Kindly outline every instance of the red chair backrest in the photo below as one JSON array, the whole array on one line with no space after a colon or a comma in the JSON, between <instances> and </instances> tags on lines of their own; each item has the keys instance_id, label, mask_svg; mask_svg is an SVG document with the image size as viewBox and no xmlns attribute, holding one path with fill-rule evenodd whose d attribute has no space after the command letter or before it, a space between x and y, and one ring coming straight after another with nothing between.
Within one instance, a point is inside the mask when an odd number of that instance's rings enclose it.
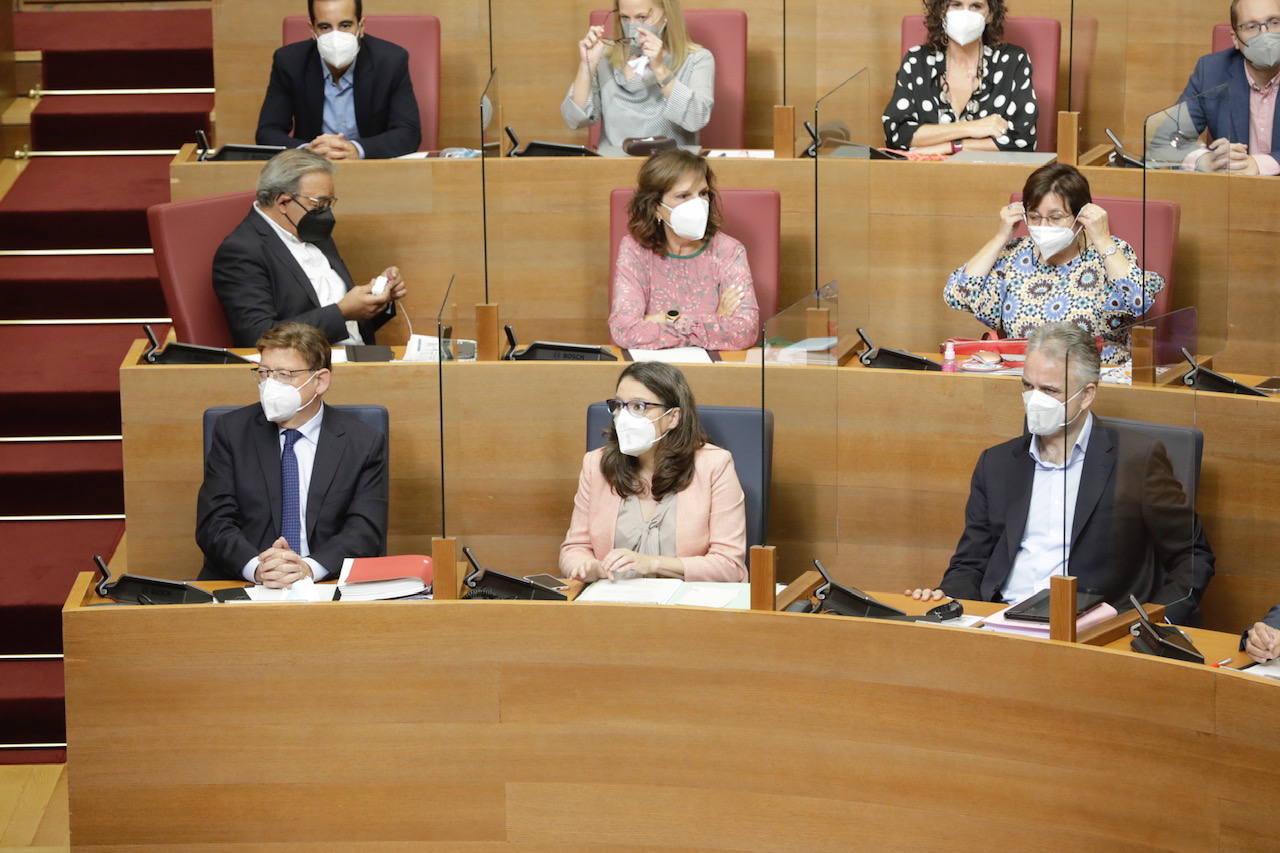
<instances>
[{"instance_id":1,"label":"red chair backrest","mask_svg":"<svg viewBox=\"0 0 1280 853\"><path fill-rule=\"evenodd\" d=\"M438 150L441 27L438 17L431 15L368 15L363 18L365 32L378 38L393 42L409 51L409 72L420 113L421 139L419 151ZM288 16L283 21L283 45L310 38L312 33L309 18L305 16Z\"/></svg>"},{"instance_id":2,"label":"red chair backrest","mask_svg":"<svg viewBox=\"0 0 1280 853\"><path fill-rule=\"evenodd\" d=\"M1171 201L1149 200L1145 202L1145 246L1144 241L1144 203L1141 199L1117 197L1096 197L1092 200L1107 211L1112 234L1132 245L1142 269L1159 273L1165 281L1165 287L1156 297L1148 316L1155 317L1169 313L1173 304L1175 261L1174 255L1180 227L1180 203ZM1022 201L1022 192L1017 192L1010 195L1010 202Z\"/></svg>"},{"instance_id":3,"label":"red chair backrest","mask_svg":"<svg viewBox=\"0 0 1280 853\"><path fill-rule=\"evenodd\" d=\"M1221 23L1214 26L1212 33L1211 48L1212 52L1218 52L1234 46L1233 41L1233 32L1230 23Z\"/></svg>"},{"instance_id":4,"label":"red chair backrest","mask_svg":"<svg viewBox=\"0 0 1280 853\"><path fill-rule=\"evenodd\" d=\"M166 304L178 341L216 347L233 347L233 341L223 308L212 285L212 262L217 249L225 238L248 214L255 194L251 191L226 194L202 199L153 205L147 211L152 246Z\"/></svg>"},{"instance_id":5,"label":"red chair backrest","mask_svg":"<svg viewBox=\"0 0 1280 853\"><path fill-rule=\"evenodd\" d=\"M1037 151L1055 151L1057 147L1057 95L1061 33L1061 22L1055 18L1006 17L1004 29L1004 42L1022 47L1028 54L1032 67L1032 84L1036 94L1039 111L1037 122ZM910 47L924 43L927 37L922 14L903 17L901 28L901 51L903 56Z\"/></svg>"},{"instance_id":6,"label":"red chair backrest","mask_svg":"<svg viewBox=\"0 0 1280 853\"><path fill-rule=\"evenodd\" d=\"M686 9L684 17L689 39L712 52L715 62L714 105L709 123L702 129L699 139L702 147L737 149L744 147L747 34L747 17L745 11L733 9ZM603 25L610 10L594 10L590 15L590 26ZM600 126L598 122L589 128L589 144L594 147L599 144Z\"/></svg>"},{"instance_id":7,"label":"red chair backrest","mask_svg":"<svg viewBox=\"0 0 1280 853\"><path fill-rule=\"evenodd\" d=\"M776 313L779 269L780 215L780 196L777 190L749 188L718 188L724 232L740 241L746 249L762 325ZM612 190L610 198L610 246L609 303L611 307L617 254L621 239L628 231L628 206L634 191L631 187Z\"/></svg>"}]
</instances>

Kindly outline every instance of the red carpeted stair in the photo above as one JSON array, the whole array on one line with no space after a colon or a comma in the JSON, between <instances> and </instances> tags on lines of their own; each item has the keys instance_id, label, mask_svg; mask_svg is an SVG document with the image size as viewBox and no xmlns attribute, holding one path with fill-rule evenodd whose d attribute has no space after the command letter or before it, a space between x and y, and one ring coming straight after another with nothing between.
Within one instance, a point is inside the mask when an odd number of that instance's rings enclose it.
<instances>
[{"instance_id":1,"label":"red carpeted stair","mask_svg":"<svg viewBox=\"0 0 1280 853\"><path fill-rule=\"evenodd\" d=\"M0 516L110 515L124 512L119 440L40 441L42 436L113 436L120 433L118 365L142 329L135 323L0 325L0 435L28 439L0 444ZM211 13L207 10L24 12L14 15L16 49L42 51L44 89L212 87ZM33 158L0 203L0 249L136 249L150 246L145 214L147 206L169 200L168 155ZM0 521L6 559L0 566L0 655L58 653L62 650L60 608L77 573L91 569L91 554L112 555L125 526L120 520ZM4 319L51 320L167 317L153 259L145 254L0 258L0 304ZM33 150L167 149L193 139L196 128L208 129L211 95L47 96L32 113ZM62 661L0 661L0 743L58 743L64 740ZM53 750L0 750L0 763L63 762L65 751Z\"/></svg>"}]
</instances>

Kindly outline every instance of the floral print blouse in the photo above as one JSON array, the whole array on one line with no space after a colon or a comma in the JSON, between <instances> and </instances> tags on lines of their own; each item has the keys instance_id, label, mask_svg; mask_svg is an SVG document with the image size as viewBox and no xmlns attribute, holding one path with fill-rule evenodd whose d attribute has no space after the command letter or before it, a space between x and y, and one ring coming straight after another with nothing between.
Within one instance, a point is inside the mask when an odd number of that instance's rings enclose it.
<instances>
[{"instance_id":1,"label":"floral print blouse","mask_svg":"<svg viewBox=\"0 0 1280 853\"><path fill-rule=\"evenodd\" d=\"M683 257L656 253L642 246L629 234L622 238L618 251L609 324L613 344L625 348L654 349L693 346L714 350L744 350L756 345L760 334L759 312L746 252L741 242L719 231L698 252ZM728 287L739 286L744 296L733 316L721 317L717 313L720 296ZM676 308L681 314L673 324L645 321L645 315L664 312Z\"/></svg>"},{"instance_id":2,"label":"floral print blouse","mask_svg":"<svg viewBox=\"0 0 1280 853\"><path fill-rule=\"evenodd\" d=\"M960 116L956 115L944 86L946 60L945 51L934 51L923 45L914 46L907 51L896 77L895 89L882 117L887 145L892 149L906 150L910 148L916 131L921 125L946 124L962 120L976 120L995 113L1002 115L1009 123L1008 133L995 139L997 149L1011 151L1035 151L1038 108L1032 81L1030 60L1023 48L1007 43L993 47L984 45L978 84Z\"/></svg>"},{"instance_id":3,"label":"floral print blouse","mask_svg":"<svg viewBox=\"0 0 1280 853\"><path fill-rule=\"evenodd\" d=\"M1030 237L1025 236L1008 241L987 276L969 276L963 266L951 273L944 289L944 299L950 307L969 312L1004 337L1022 338L1044 323L1069 321L1103 339L1102 362L1115 365L1129 359L1129 327L1135 318L1151 312L1155 297L1166 285L1160 274L1141 270L1131 245L1115 237L1115 242L1129 268L1123 278L1108 280L1103 259L1091 244L1078 256L1063 265L1050 265L1041 260Z\"/></svg>"}]
</instances>

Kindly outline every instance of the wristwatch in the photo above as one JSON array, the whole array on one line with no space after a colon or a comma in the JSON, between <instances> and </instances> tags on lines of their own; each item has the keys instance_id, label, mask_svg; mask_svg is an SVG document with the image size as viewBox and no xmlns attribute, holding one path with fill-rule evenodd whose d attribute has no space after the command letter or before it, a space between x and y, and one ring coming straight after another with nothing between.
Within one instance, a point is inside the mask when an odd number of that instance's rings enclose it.
<instances>
[{"instance_id":1,"label":"wristwatch","mask_svg":"<svg viewBox=\"0 0 1280 853\"><path fill-rule=\"evenodd\" d=\"M950 142L951 150L951 154L956 154L963 150L963 143L959 140L953 140Z\"/></svg>"}]
</instances>

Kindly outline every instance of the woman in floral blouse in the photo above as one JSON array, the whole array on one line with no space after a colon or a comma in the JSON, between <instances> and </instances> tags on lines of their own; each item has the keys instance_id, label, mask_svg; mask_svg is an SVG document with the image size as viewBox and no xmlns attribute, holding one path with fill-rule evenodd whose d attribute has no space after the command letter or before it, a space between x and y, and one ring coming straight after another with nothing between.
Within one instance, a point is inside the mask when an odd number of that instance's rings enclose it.
<instances>
[{"instance_id":1,"label":"woman in floral blouse","mask_svg":"<svg viewBox=\"0 0 1280 853\"><path fill-rule=\"evenodd\" d=\"M888 147L930 154L952 154L966 148L980 150L1033 151L1036 145L1037 106L1028 55L1022 47L1002 42L1007 5L1005 0L924 0L926 43L908 49L896 78L895 89L882 117Z\"/></svg>"},{"instance_id":2,"label":"woman in floral blouse","mask_svg":"<svg viewBox=\"0 0 1280 853\"><path fill-rule=\"evenodd\" d=\"M965 265L951 273L944 290L944 300L953 308L968 311L1003 337L1024 337L1045 322L1069 321L1103 339L1102 361L1119 364L1129 359L1129 328L1135 318L1150 313L1155 296L1165 287L1161 275L1141 269L1131 245L1111 234L1107 212L1092 202L1088 182L1075 167L1054 162L1035 170L1025 182L1022 201L1001 208L998 231ZM1012 239L1015 226L1025 221L1030 235Z\"/></svg>"},{"instance_id":3,"label":"woman in floral blouse","mask_svg":"<svg viewBox=\"0 0 1280 853\"><path fill-rule=\"evenodd\" d=\"M624 348L657 349L694 346L715 350L742 350L754 346L759 336L759 313L745 247L721 230L714 176L705 158L677 148L652 156L641 168L636 191L630 203L629 233L622 238L618 250L609 323L613 343Z\"/></svg>"}]
</instances>

